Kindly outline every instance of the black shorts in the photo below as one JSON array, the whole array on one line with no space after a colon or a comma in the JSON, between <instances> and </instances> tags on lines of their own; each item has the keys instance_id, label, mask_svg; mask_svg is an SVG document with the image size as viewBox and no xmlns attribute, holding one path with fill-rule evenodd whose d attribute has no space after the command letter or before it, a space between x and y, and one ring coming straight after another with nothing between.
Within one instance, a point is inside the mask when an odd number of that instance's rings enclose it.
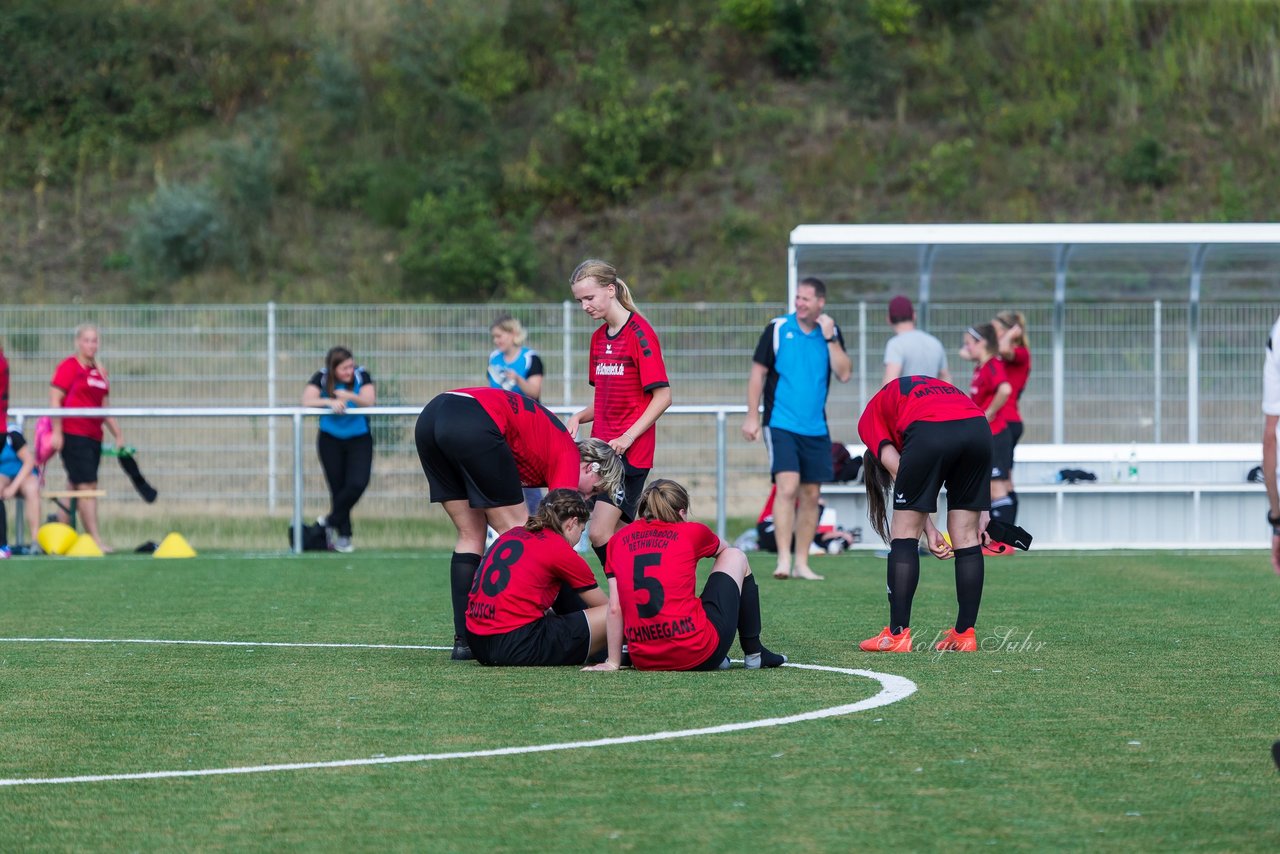
<instances>
[{"instance_id":1,"label":"black shorts","mask_svg":"<svg viewBox=\"0 0 1280 854\"><path fill-rule=\"evenodd\" d=\"M635 520L639 500L651 469L634 467L624 456L622 460L624 472L621 504L616 500L616 496L611 496L602 494L589 499L589 505L592 509L598 501L619 508L622 512L623 521L629 523Z\"/></svg>"},{"instance_id":2,"label":"black shorts","mask_svg":"<svg viewBox=\"0 0 1280 854\"><path fill-rule=\"evenodd\" d=\"M78 485L97 483L102 444L101 441L74 434L64 434L64 442L60 455L70 483Z\"/></svg>"},{"instance_id":3,"label":"black shorts","mask_svg":"<svg viewBox=\"0 0 1280 854\"><path fill-rule=\"evenodd\" d=\"M473 398L446 393L436 396L422 411L415 427L415 441L420 462L429 484L431 503L466 499L473 508L487 508L525 504L525 500L514 455L497 426L478 401Z\"/></svg>"},{"instance_id":4,"label":"black shorts","mask_svg":"<svg viewBox=\"0 0 1280 854\"><path fill-rule=\"evenodd\" d=\"M1011 430L1007 428L992 436L992 457L990 477L993 480L1006 480L1010 478L1013 465L1013 440Z\"/></svg>"},{"instance_id":5,"label":"black shorts","mask_svg":"<svg viewBox=\"0 0 1280 854\"><path fill-rule=\"evenodd\" d=\"M937 496L944 483L948 492L948 509L953 510L988 510L990 506L990 476L992 453L992 437L989 424L983 416L956 421L932 422L914 422L905 431L898 474L893 486L893 509L931 513L937 511Z\"/></svg>"},{"instance_id":6,"label":"black shorts","mask_svg":"<svg viewBox=\"0 0 1280 854\"><path fill-rule=\"evenodd\" d=\"M1024 430L1024 423L1020 421L1008 423L1007 428L1010 438L1010 448L1008 472L1011 474L1013 467L1013 452L1022 437Z\"/></svg>"},{"instance_id":7,"label":"black shorts","mask_svg":"<svg viewBox=\"0 0 1280 854\"><path fill-rule=\"evenodd\" d=\"M473 656L482 664L492 666L547 666L578 665L586 663L590 649L591 635L590 626L584 611L578 611L567 614L546 616L534 622L506 633L497 635L478 635L468 631L468 636Z\"/></svg>"},{"instance_id":8,"label":"black shorts","mask_svg":"<svg viewBox=\"0 0 1280 854\"><path fill-rule=\"evenodd\" d=\"M719 669L721 662L726 658L736 636L741 596L737 583L732 577L723 572L712 572L706 582L700 596L708 620L719 636L719 641L715 650L703 663L691 669L697 671L711 671Z\"/></svg>"}]
</instances>

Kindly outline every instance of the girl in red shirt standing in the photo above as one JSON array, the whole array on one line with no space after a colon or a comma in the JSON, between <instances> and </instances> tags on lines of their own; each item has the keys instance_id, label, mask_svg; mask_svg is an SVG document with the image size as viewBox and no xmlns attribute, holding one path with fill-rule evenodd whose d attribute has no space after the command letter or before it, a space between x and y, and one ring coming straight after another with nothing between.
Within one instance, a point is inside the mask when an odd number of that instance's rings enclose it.
<instances>
[{"instance_id":1,"label":"girl in red shirt standing","mask_svg":"<svg viewBox=\"0 0 1280 854\"><path fill-rule=\"evenodd\" d=\"M956 622L934 647L939 650L977 651L974 629L985 574L981 538L987 519L992 436L982 410L952 384L932 377L912 376L889 381L868 403L858 423L858 434L867 447L863 468L870 524L890 547L886 574L891 622L878 635L860 643L860 650L874 652L909 652L913 649L910 626L911 604L919 580L919 541L923 532L932 553L941 560L954 556L958 610ZM948 490L948 543L929 515L937 510L937 495L944 484ZM894 512L889 522L886 508L891 497Z\"/></svg>"},{"instance_id":2,"label":"girl in red shirt standing","mask_svg":"<svg viewBox=\"0 0 1280 854\"><path fill-rule=\"evenodd\" d=\"M1005 403L1012 397L1012 386L1005 371L1003 362L998 358L999 346L995 327L991 324L981 324L966 331L961 356L976 363L970 389L970 396L988 420L992 432L991 487L991 517L1011 523L1012 503L1009 498L1012 457L1011 436L1007 427ZM997 543L988 553L995 554L1011 554L1013 548Z\"/></svg>"},{"instance_id":3,"label":"girl in red shirt standing","mask_svg":"<svg viewBox=\"0 0 1280 854\"><path fill-rule=\"evenodd\" d=\"M998 336L999 356L1011 386L1011 394L1003 410L1009 435L1008 486L1009 513L1004 519L1012 524L1016 522L1018 503L1017 494L1012 480L1013 454L1024 431L1023 418L1019 408L1020 400L1027 383L1031 366L1031 357L1024 316L1019 312L1007 310L996 315L992 322Z\"/></svg>"},{"instance_id":4,"label":"girl in red shirt standing","mask_svg":"<svg viewBox=\"0 0 1280 854\"><path fill-rule=\"evenodd\" d=\"M76 353L61 362L57 367L51 381L50 404L51 408L98 408L108 406L110 388L107 373L96 357L100 344L99 332L94 325L86 323L76 329ZM51 447L56 452L60 452L71 490L97 489L104 425L113 433L117 447L123 447L122 430L114 417L52 417ZM99 532L96 498L86 497L78 499L78 510L86 531L104 553L112 551L103 542ZM61 521L67 521L67 515L59 510Z\"/></svg>"},{"instance_id":5,"label":"girl in red shirt standing","mask_svg":"<svg viewBox=\"0 0 1280 854\"><path fill-rule=\"evenodd\" d=\"M728 668L727 654L737 634L749 669L781 666L787 657L767 650L760 642L761 621L758 589L744 553L732 547L703 524L688 521L689 495L682 485L670 480L659 479L644 490L638 505L639 519L625 527L610 541L605 572L609 580L609 608L607 616L608 658L590 670L617 670L621 665L621 648L625 640L633 667L646 670L712 670ZM698 560L714 556L714 567L700 595L696 593Z\"/></svg>"},{"instance_id":6,"label":"girl in red shirt standing","mask_svg":"<svg viewBox=\"0 0 1280 854\"><path fill-rule=\"evenodd\" d=\"M606 561L605 545L622 522L634 520L639 497L653 463L655 444L655 422L671 404L672 396L658 336L634 304L628 287L609 263L594 258L581 263L570 277L573 297L590 317L603 323L593 334L590 344L588 378L594 389L593 402L569 418L568 431L575 435L580 424L593 422L592 437L605 440L624 460L625 476L621 495L602 494L594 504L589 530L590 541L603 567Z\"/></svg>"},{"instance_id":7,"label":"girl in red shirt standing","mask_svg":"<svg viewBox=\"0 0 1280 854\"><path fill-rule=\"evenodd\" d=\"M584 529L590 512L581 494L571 489L550 490L528 522L501 535L488 550L470 589L466 619L467 634L474 657L484 665L534 666L581 664L606 647L606 597L597 584L594 574L574 549Z\"/></svg>"}]
</instances>

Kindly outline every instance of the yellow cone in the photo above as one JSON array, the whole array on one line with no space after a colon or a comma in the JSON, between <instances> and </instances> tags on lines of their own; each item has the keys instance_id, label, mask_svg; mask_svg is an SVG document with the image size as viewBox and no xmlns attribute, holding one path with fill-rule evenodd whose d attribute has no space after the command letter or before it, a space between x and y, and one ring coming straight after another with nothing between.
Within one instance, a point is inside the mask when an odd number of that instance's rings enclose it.
<instances>
[{"instance_id":1,"label":"yellow cone","mask_svg":"<svg viewBox=\"0 0 1280 854\"><path fill-rule=\"evenodd\" d=\"M102 557L103 553L91 536L86 533L78 536L72 546L65 554L70 557Z\"/></svg>"},{"instance_id":2,"label":"yellow cone","mask_svg":"<svg viewBox=\"0 0 1280 854\"><path fill-rule=\"evenodd\" d=\"M153 554L154 558L186 558L195 557L197 553L189 544L182 535L176 532L170 532L162 541Z\"/></svg>"},{"instance_id":3,"label":"yellow cone","mask_svg":"<svg viewBox=\"0 0 1280 854\"><path fill-rule=\"evenodd\" d=\"M65 523L52 522L42 525L37 532L37 541L41 548L46 554L55 555L65 555L72 547L76 541L77 535L74 529Z\"/></svg>"}]
</instances>

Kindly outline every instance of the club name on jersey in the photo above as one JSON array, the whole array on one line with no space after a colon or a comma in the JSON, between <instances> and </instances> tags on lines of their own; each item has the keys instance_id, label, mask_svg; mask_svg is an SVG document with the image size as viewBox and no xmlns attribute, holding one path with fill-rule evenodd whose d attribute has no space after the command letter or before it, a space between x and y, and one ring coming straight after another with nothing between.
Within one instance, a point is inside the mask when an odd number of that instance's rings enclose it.
<instances>
[{"instance_id":1,"label":"club name on jersey","mask_svg":"<svg viewBox=\"0 0 1280 854\"><path fill-rule=\"evenodd\" d=\"M473 602L468 605L467 616L479 620L490 620L494 619L496 612L495 604L483 602Z\"/></svg>"},{"instance_id":2,"label":"club name on jersey","mask_svg":"<svg viewBox=\"0 0 1280 854\"><path fill-rule=\"evenodd\" d=\"M624 633L629 643L664 639L683 636L694 632L695 626L692 617L687 617L677 620L663 621L640 626L627 626Z\"/></svg>"},{"instance_id":3,"label":"club name on jersey","mask_svg":"<svg viewBox=\"0 0 1280 854\"><path fill-rule=\"evenodd\" d=\"M595 374L598 376L625 376L625 365L620 363L613 363L611 364L598 364L595 368Z\"/></svg>"}]
</instances>

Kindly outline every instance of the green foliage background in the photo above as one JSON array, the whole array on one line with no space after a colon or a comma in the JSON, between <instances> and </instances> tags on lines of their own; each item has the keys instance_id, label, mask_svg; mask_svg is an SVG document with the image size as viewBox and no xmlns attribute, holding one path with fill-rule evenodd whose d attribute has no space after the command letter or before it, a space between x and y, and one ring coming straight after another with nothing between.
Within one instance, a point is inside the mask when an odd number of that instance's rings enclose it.
<instances>
[{"instance_id":1,"label":"green foliage background","mask_svg":"<svg viewBox=\"0 0 1280 854\"><path fill-rule=\"evenodd\" d=\"M1225 221L1274 219L1280 181L1271 140L1280 117L1280 5L1275 2L932 0L511 0L481 4L458 0L240 0L214 4L192 0L13 0L0 20L0 285L9 301L546 299L563 297L565 273L586 254L611 258L643 296L754 300L777 294L787 232L799 222L1062 221Z\"/></svg>"}]
</instances>

